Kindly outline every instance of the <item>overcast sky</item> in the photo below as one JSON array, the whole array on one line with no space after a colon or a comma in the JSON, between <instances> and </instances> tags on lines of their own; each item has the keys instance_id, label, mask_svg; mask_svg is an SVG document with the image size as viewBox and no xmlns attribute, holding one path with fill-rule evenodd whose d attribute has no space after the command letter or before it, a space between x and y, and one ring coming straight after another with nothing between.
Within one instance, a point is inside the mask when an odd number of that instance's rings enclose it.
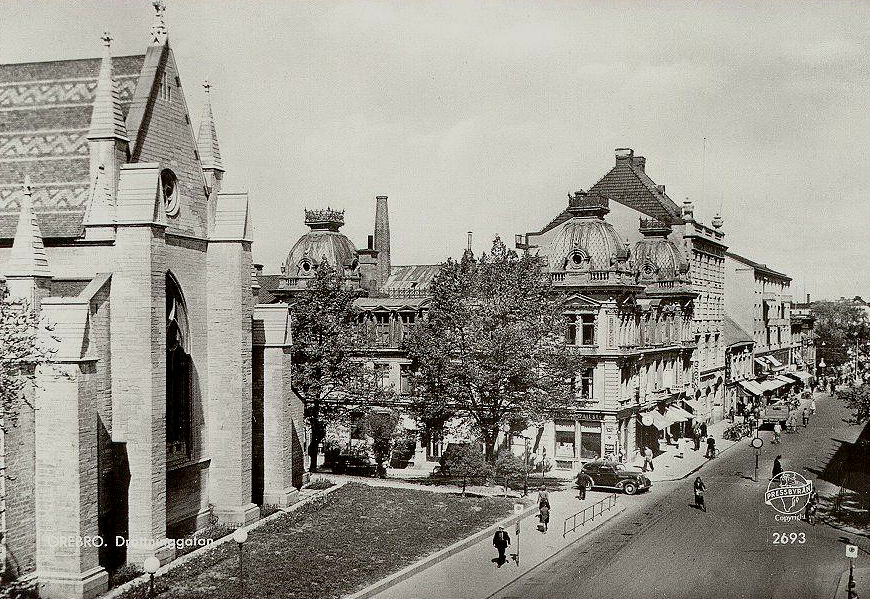
<instances>
[{"instance_id":1,"label":"overcast sky","mask_svg":"<svg viewBox=\"0 0 870 599\"><path fill-rule=\"evenodd\" d=\"M361 248L374 223L374 195L389 195L394 264L433 263L461 252L468 229L474 232L475 251L485 249L497 233L512 240L514 233L537 230L565 206L567 192L591 187L613 164L615 147L630 147L647 158L647 171L679 204L687 195L696 203L696 217L708 223L721 204L730 249L791 275L795 299L810 291L815 296L870 295L870 55L870 2L778 2L738 3L509 1L499 2L185 2L168 1L168 27L192 119L198 124L204 93L199 84L208 77L226 173L224 189L250 191L256 233L253 257L274 273L304 228L303 207L329 206L346 209L345 233ZM0 62L15 62L100 56L100 32L112 31L114 55L144 53L154 10L149 2L87 1L39 2L0 2Z\"/></svg>"}]
</instances>

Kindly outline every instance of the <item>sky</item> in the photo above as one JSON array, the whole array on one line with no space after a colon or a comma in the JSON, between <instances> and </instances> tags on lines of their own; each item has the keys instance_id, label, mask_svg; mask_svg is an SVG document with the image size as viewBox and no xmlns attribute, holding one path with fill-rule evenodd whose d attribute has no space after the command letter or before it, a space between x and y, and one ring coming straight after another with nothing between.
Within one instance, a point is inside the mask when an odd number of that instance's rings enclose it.
<instances>
[{"instance_id":1,"label":"sky","mask_svg":"<svg viewBox=\"0 0 870 599\"><path fill-rule=\"evenodd\" d=\"M192 121L198 125L205 93L199 83L208 78L226 176L225 191L248 190L255 229L254 259L274 273L305 228L302 209L327 206L346 209L344 233L360 248L373 231L375 195L389 195L393 264L435 263L460 254L471 230L475 252L486 250L496 235L512 241L514 234L538 230L566 205L568 191L589 188L614 165L614 148L629 147L647 159L646 170L679 205L687 197L694 201L696 218L707 223L720 209L730 250L791 275L794 299L870 295L870 2L808 2L450 1L215 2L168 0L167 24ZM146 0L3 1L0 5L0 63L101 56L100 35L105 29L113 33L113 55L144 54L155 9Z\"/></svg>"}]
</instances>

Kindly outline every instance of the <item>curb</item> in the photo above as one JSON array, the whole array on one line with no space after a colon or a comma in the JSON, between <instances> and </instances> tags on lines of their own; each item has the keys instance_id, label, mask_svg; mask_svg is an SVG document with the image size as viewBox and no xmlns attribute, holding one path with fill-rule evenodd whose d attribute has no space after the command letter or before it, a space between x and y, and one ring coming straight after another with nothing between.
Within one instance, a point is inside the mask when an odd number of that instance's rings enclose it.
<instances>
[{"instance_id":1,"label":"curb","mask_svg":"<svg viewBox=\"0 0 870 599\"><path fill-rule=\"evenodd\" d=\"M486 528L447 547L427 556L395 573L365 588L350 595L344 595L342 599L368 599L389 588L406 580L412 576L430 567L447 555L461 551L494 533L498 526L506 527L530 515L537 510L537 505L533 504L519 514L515 514L508 518L493 524Z\"/></svg>"},{"instance_id":2,"label":"curb","mask_svg":"<svg viewBox=\"0 0 870 599\"><path fill-rule=\"evenodd\" d=\"M570 542L551 555L529 569L517 574L517 576L489 595L484 599L491 599L518 580L522 577L528 575L546 563L552 560L571 547L584 539L585 536L607 523L627 509L625 506L620 506L614 509L610 515L587 529L575 539Z\"/></svg>"},{"instance_id":3,"label":"curb","mask_svg":"<svg viewBox=\"0 0 870 599\"><path fill-rule=\"evenodd\" d=\"M662 479L658 481L652 481L655 482L672 482L682 480L690 476L698 471L708 464L713 460L707 459L699 465L694 468L686 473L680 476L674 478ZM739 445L740 441L737 441L726 447L718 451L720 456L735 446Z\"/></svg>"},{"instance_id":4,"label":"curb","mask_svg":"<svg viewBox=\"0 0 870 599\"><path fill-rule=\"evenodd\" d=\"M344 486L347 481L335 481L334 485L302 501L298 501L278 511L239 529L251 531L281 516L317 501L321 500L330 493ZM154 575L155 580L175 568L228 542L232 541L233 532L191 552L171 561L157 570ZM99 599L112 599L128 591L149 583L150 575L146 573L119 586L114 588L99 596Z\"/></svg>"}]
</instances>

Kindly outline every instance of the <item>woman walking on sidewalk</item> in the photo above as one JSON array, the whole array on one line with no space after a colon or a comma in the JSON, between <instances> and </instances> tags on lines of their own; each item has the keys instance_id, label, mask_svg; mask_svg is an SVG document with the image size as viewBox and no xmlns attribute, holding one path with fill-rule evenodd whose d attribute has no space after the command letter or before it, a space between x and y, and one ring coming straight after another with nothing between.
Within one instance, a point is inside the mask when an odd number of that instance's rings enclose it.
<instances>
[{"instance_id":1,"label":"woman walking on sidewalk","mask_svg":"<svg viewBox=\"0 0 870 599\"><path fill-rule=\"evenodd\" d=\"M814 414L816 410L816 404L815 399L812 399L810 405L810 415L814 415Z\"/></svg>"},{"instance_id":2,"label":"woman walking on sidewalk","mask_svg":"<svg viewBox=\"0 0 870 599\"><path fill-rule=\"evenodd\" d=\"M700 477L697 477L695 481L693 486L694 488L695 504L698 509L702 509L705 513L707 511L704 499L704 492L706 488Z\"/></svg>"}]
</instances>

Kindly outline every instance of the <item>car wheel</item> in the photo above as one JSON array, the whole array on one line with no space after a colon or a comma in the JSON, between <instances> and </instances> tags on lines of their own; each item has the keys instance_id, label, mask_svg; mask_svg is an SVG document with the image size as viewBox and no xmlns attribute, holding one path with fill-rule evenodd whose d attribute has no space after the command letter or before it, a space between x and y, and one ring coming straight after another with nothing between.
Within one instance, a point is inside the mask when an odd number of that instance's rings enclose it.
<instances>
[{"instance_id":1,"label":"car wheel","mask_svg":"<svg viewBox=\"0 0 870 599\"><path fill-rule=\"evenodd\" d=\"M623 491L628 495L634 495L637 491L637 487L634 483L630 482L626 482L623 487Z\"/></svg>"},{"instance_id":2,"label":"car wheel","mask_svg":"<svg viewBox=\"0 0 870 599\"><path fill-rule=\"evenodd\" d=\"M588 477L585 482L585 487L587 491L591 490L594 486L594 482L591 477Z\"/></svg>"}]
</instances>

